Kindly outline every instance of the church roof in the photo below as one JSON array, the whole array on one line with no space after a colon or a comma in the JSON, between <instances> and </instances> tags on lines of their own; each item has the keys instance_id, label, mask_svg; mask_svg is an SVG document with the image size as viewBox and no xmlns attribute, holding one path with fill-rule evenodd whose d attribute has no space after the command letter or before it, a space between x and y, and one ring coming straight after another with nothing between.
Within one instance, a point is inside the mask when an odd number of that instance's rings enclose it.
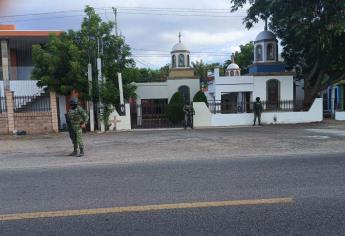
<instances>
[{"instance_id":1,"label":"church roof","mask_svg":"<svg viewBox=\"0 0 345 236\"><path fill-rule=\"evenodd\" d=\"M257 35L256 40L256 41L267 40L276 40L276 38L274 34L271 31L265 30L261 32Z\"/></svg>"},{"instance_id":2,"label":"church roof","mask_svg":"<svg viewBox=\"0 0 345 236\"><path fill-rule=\"evenodd\" d=\"M172 51L189 51L187 47L187 46L180 42L180 43L175 44L172 49Z\"/></svg>"},{"instance_id":3,"label":"church roof","mask_svg":"<svg viewBox=\"0 0 345 236\"><path fill-rule=\"evenodd\" d=\"M227 70L237 70L241 68L235 63L230 63L232 64L228 65Z\"/></svg>"}]
</instances>

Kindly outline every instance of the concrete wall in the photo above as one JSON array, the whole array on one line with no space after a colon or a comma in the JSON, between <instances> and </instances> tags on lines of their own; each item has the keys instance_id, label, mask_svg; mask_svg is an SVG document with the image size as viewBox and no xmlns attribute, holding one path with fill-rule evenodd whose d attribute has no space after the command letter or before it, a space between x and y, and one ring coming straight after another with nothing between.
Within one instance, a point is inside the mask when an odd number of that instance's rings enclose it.
<instances>
[{"instance_id":1,"label":"concrete wall","mask_svg":"<svg viewBox=\"0 0 345 236\"><path fill-rule=\"evenodd\" d=\"M200 84L199 79L175 79L171 80L167 80L166 82L160 82L140 83L136 83L137 87L136 94L137 92L137 100L139 104L141 99L166 99L170 100L170 99L175 92L177 92L179 87L184 86L188 86L190 89L190 98L191 102L194 96L200 89Z\"/></svg>"},{"instance_id":2,"label":"concrete wall","mask_svg":"<svg viewBox=\"0 0 345 236\"><path fill-rule=\"evenodd\" d=\"M342 121L344 121L345 119L345 111L340 112L342 111L335 111L335 120Z\"/></svg>"},{"instance_id":3,"label":"concrete wall","mask_svg":"<svg viewBox=\"0 0 345 236\"><path fill-rule=\"evenodd\" d=\"M116 110L113 111L109 118L109 121L111 125L109 129L112 130L120 131L123 130L130 130L131 128L131 121L130 110L130 106L129 104L125 104L126 114L125 116L120 116Z\"/></svg>"},{"instance_id":4,"label":"concrete wall","mask_svg":"<svg viewBox=\"0 0 345 236\"><path fill-rule=\"evenodd\" d=\"M196 113L194 117L194 127L206 127L229 126L252 125L254 117L253 113L227 114L212 114L204 103L193 103L194 108ZM293 124L302 123L321 122L323 119L323 104L321 98L316 98L311 108L306 112L264 112L261 119L263 124Z\"/></svg>"},{"instance_id":5,"label":"concrete wall","mask_svg":"<svg viewBox=\"0 0 345 236\"><path fill-rule=\"evenodd\" d=\"M214 83L215 100L221 100L221 95L225 93L238 92L251 92L255 89L254 88L253 76L237 76L233 77L216 77Z\"/></svg>"},{"instance_id":6,"label":"concrete wall","mask_svg":"<svg viewBox=\"0 0 345 236\"><path fill-rule=\"evenodd\" d=\"M238 92L253 92L253 99L260 97L262 101L267 101L267 81L273 79L277 79L280 83L280 100L294 100L294 89L293 76L257 76L246 76L224 77L220 77L216 75L215 79L213 83L209 88L209 93L212 93L216 100L221 100L221 95L225 93Z\"/></svg>"},{"instance_id":7,"label":"concrete wall","mask_svg":"<svg viewBox=\"0 0 345 236\"><path fill-rule=\"evenodd\" d=\"M254 76L254 82L253 99L257 98L255 97L260 97L262 101L267 101L267 87L266 85L268 80L275 79L279 81L280 83L280 100L294 100L294 95L293 90L294 92L293 76Z\"/></svg>"}]
</instances>

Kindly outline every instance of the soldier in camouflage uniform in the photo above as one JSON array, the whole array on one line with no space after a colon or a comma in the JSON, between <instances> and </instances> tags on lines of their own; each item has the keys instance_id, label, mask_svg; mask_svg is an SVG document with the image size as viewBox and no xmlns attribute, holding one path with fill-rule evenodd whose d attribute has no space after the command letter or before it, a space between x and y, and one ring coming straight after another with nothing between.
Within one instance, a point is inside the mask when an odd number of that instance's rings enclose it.
<instances>
[{"instance_id":1,"label":"soldier in camouflage uniform","mask_svg":"<svg viewBox=\"0 0 345 236\"><path fill-rule=\"evenodd\" d=\"M72 108L68 113L66 116L67 118L67 123L71 140L73 144L74 150L70 155L71 156L84 156L84 147L82 139L82 129L85 128L86 123L87 123L89 118L85 110L78 105L78 99L75 97L73 97L70 102L71 108ZM78 154L78 146L80 150L80 151L79 155Z\"/></svg>"},{"instance_id":2,"label":"soldier in camouflage uniform","mask_svg":"<svg viewBox=\"0 0 345 236\"><path fill-rule=\"evenodd\" d=\"M253 109L254 113L254 117L253 126L255 126L256 122L257 118L258 119L258 123L260 127L261 125L261 114L263 110L262 104L260 100L260 97L257 97L255 103L254 101Z\"/></svg>"},{"instance_id":3,"label":"soldier in camouflage uniform","mask_svg":"<svg viewBox=\"0 0 345 236\"><path fill-rule=\"evenodd\" d=\"M193 115L195 115L195 113L192 103L188 104L189 103L186 103L183 108L184 114L185 114L184 121L184 129L188 129L187 128L189 125L193 130Z\"/></svg>"}]
</instances>

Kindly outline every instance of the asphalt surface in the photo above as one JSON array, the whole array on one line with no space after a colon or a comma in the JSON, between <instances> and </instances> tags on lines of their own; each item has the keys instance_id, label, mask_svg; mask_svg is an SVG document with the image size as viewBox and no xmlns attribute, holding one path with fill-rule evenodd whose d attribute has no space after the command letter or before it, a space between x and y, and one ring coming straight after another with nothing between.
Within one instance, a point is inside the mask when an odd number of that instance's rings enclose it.
<instances>
[{"instance_id":1,"label":"asphalt surface","mask_svg":"<svg viewBox=\"0 0 345 236\"><path fill-rule=\"evenodd\" d=\"M251 157L195 161L176 161L141 164L121 164L86 166L70 166L66 167L17 169L0 170L0 215L33 212L58 211L147 205L251 199L281 198L288 197L293 198L294 202L286 204L230 206L184 209L164 209L156 211L111 213L85 216L58 217L5 221L0 221L0 235L179 235L345 235L345 155L339 154L303 155L268 157Z\"/></svg>"}]
</instances>

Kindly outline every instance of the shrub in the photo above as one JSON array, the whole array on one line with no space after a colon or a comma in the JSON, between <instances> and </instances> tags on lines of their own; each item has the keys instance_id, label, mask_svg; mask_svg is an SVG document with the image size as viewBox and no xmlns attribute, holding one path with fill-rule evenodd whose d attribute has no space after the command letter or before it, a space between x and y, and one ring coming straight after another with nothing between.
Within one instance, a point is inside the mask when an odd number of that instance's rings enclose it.
<instances>
[{"instance_id":1,"label":"shrub","mask_svg":"<svg viewBox=\"0 0 345 236\"><path fill-rule=\"evenodd\" d=\"M208 103L206 95L201 91L198 91L193 98L193 102L204 102L208 107Z\"/></svg>"},{"instance_id":2,"label":"shrub","mask_svg":"<svg viewBox=\"0 0 345 236\"><path fill-rule=\"evenodd\" d=\"M185 101L183 96L180 92L176 92L172 97L168 105L167 110L167 116L170 122L176 124L180 122L184 119L184 115L183 108Z\"/></svg>"}]
</instances>

